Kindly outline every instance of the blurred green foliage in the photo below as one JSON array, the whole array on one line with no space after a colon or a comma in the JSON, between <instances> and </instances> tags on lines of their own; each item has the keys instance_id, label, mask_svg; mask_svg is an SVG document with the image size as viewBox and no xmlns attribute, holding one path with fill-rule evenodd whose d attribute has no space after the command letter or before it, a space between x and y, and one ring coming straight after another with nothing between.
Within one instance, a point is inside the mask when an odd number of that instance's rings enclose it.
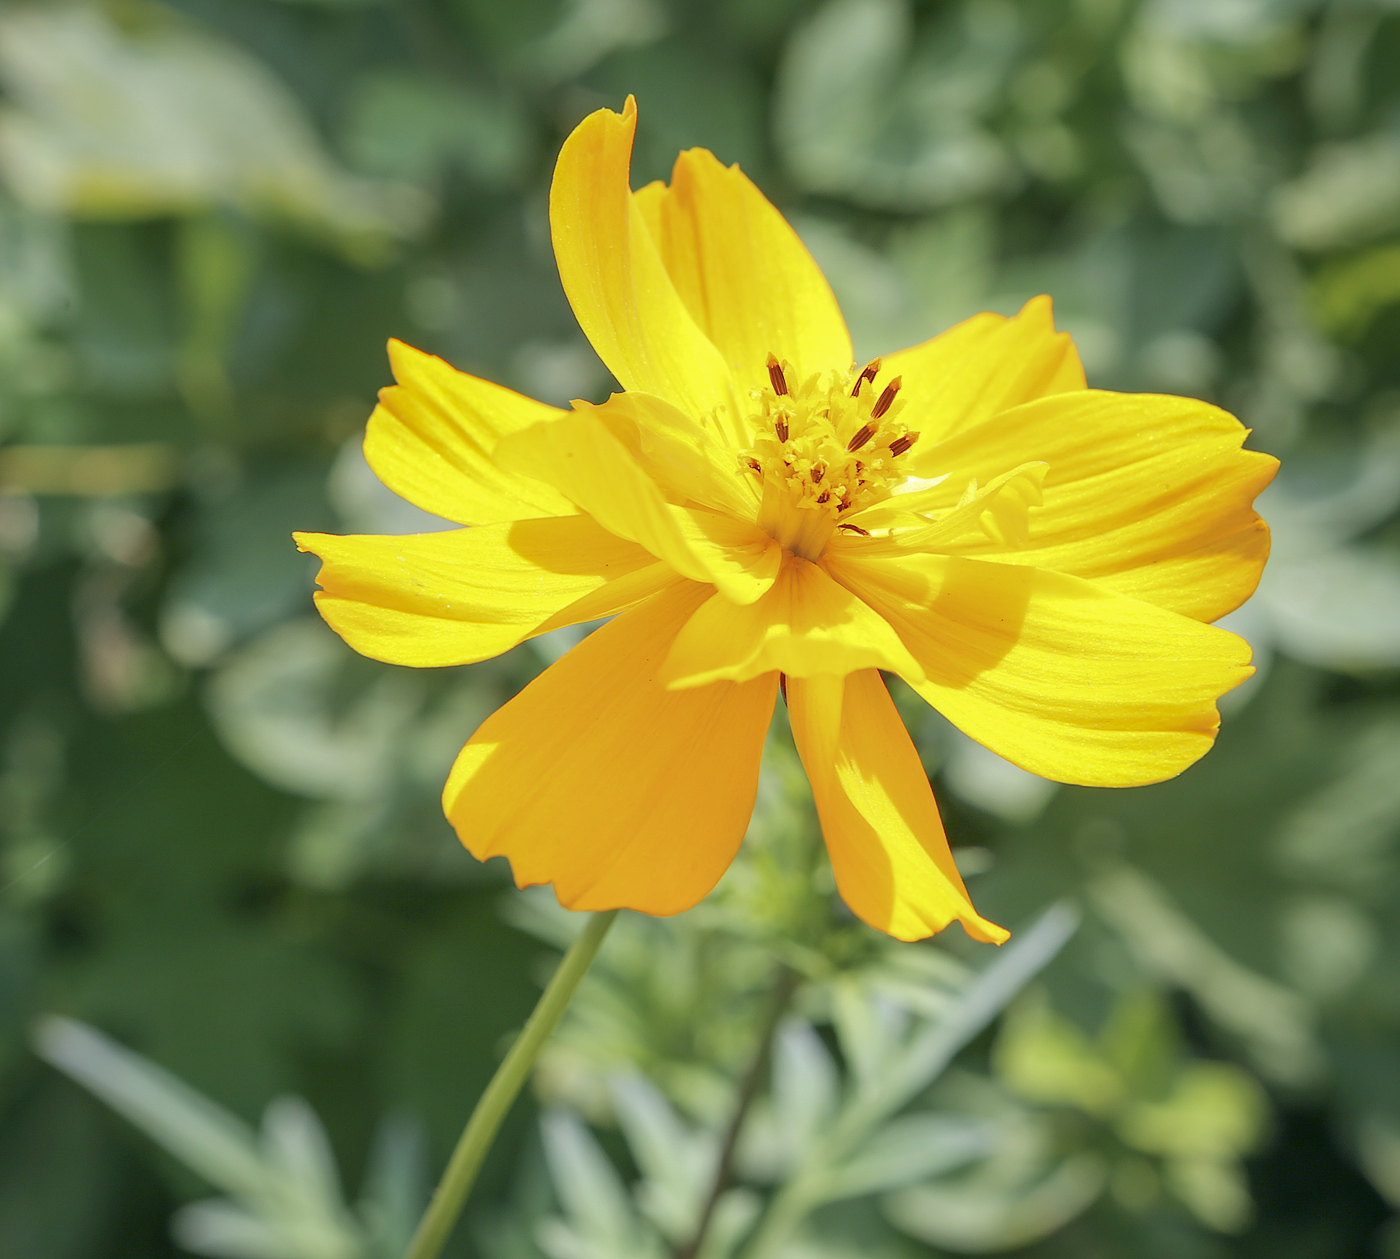
<instances>
[{"instance_id":1,"label":"blurred green foliage","mask_svg":"<svg viewBox=\"0 0 1400 1259\"><path fill-rule=\"evenodd\" d=\"M573 641L556 635L469 670L401 671L356 658L309 611L315 565L289 545L291 528L410 533L436 523L378 486L357 448L393 335L553 403L606 394L609 378L577 331L552 270L544 203L553 151L584 112L639 96L635 184L666 176L677 149L700 144L743 166L792 218L836 286L862 358L915 342L970 314L1050 292L1098 387L1192 393L1234 409L1284 468L1263 502L1276 552L1259 594L1229 622L1254 644L1261 675L1229 700L1219 749L1177 781L1125 793L1054 787L1001 762L900 693L980 909L1023 929L1054 899L1077 905L1083 925L992 1031L980 1030L1035 967L962 1016L999 959L962 939L898 948L857 926L835 902L792 746L776 727L747 852L710 903L667 923L624 917L536 1079L543 1116L516 1113L454 1244L483 1259L654 1256L683 1244L777 984L790 1000L703 1254L874 1259L1009 1252L1033 1259L1400 1256L1400 75L1400 10L1383 0L131 0L0 7L0 1254L26 1259L209 1255L390 1255L569 927L547 897L511 893L505 870L473 863L441 820L436 797L453 753L482 717ZM946 1045L896 1097L887 1081L925 1031ZM67 1076L82 1080L163 1144L137 1135Z\"/></svg>"}]
</instances>

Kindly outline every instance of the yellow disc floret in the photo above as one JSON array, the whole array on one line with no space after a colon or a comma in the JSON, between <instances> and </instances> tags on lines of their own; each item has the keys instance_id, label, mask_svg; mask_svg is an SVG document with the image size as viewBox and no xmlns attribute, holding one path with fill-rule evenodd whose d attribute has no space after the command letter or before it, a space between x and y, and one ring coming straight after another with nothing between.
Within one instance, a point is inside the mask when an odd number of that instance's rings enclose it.
<instances>
[{"instance_id":1,"label":"yellow disc floret","mask_svg":"<svg viewBox=\"0 0 1400 1259\"><path fill-rule=\"evenodd\" d=\"M887 498L908 476L901 459L919 436L899 422L901 378L896 377L879 389L874 385L881 365L877 358L859 372L855 369L817 374L800 381L793 380L790 366L770 354L768 360L769 388L754 391L757 409L750 422L756 436L752 447L742 458L743 466L763 481L758 523L788 551L811 560L818 559L836 529L864 532L848 518Z\"/></svg>"}]
</instances>

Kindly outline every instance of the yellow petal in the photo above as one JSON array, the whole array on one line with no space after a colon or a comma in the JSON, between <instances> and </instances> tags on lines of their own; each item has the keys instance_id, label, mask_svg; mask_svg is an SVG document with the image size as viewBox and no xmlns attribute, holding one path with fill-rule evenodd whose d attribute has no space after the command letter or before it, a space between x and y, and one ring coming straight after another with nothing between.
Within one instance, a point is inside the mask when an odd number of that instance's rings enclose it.
<instances>
[{"instance_id":1,"label":"yellow petal","mask_svg":"<svg viewBox=\"0 0 1400 1259\"><path fill-rule=\"evenodd\" d=\"M641 190L636 196L671 279L694 319L723 354L742 392L768 384L766 361L770 353L797 366L799 376L846 366L852 361L851 339L831 288L797 234L737 166L725 167L708 150L692 149L677 157L669 188L657 182Z\"/></svg>"},{"instance_id":2,"label":"yellow petal","mask_svg":"<svg viewBox=\"0 0 1400 1259\"><path fill-rule=\"evenodd\" d=\"M551 232L562 285L585 335L624 389L656 394L698 418L723 406L733 416L736 401L726 361L697 324L676 291L629 188L629 166L636 119L635 102L630 97L621 115L602 109L586 117L563 144L556 166L550 197Z\"/></svg>"},{"instance_id":3,"label":"yellow petal","mask_svg":"<svg viewBox=\"0 0 1400 1259\"><path fill-rule=\"evenodd\" d=\"M560 902L574 909L628 908L662 916L686 910L709 892L732 860L746 829L755 799L761 751L776 694L777 676L684 691L668 691L655 676L676 632L705 596L705 588L685 584L650 600L597 630L485 722L459 755L444 792L444 808L463 842L476 857L508 856L518 885L553 883Z\"/></svg>"},{"instance_id":4,"label":"yellow petal","mask_svg":"<svg viewBox=\"0 0 1400 1259\"><path fill-rule=\"evenodd\" d=\"M1086 388L1082 366L1068 334L1055 332L1050 298L1041 296L1032 300L1012 319L984 312L920 345L884 356L878 381L902 377L900 396L906 405L899 420L921 435L911 454L913 472L924 477L942 475L947 468L934 468L929 447L1006 409L1042 396ZM998 472L1034 456L1025 455L999 467Z\"/></svg>"},{"instance_id":5,"label":"yellow petal","mask_svg":"<svg viewBox=\"0 0 1400 1259\"><path fill-rule=\"evenodd\" d=\"M917 754L877 671L864 669L843 679L827 676L790 680L788 689L790 720L796 745L810 781L841 896L854 913L870 925L903 941L925 938L958 920L974 939L1001 944L1010 933L977 915L954 863L931 790Z\"/></svg>"},{"instance_id":6,"label":"yellow petal","mask_svg":"<svg viewBox=\"0 0 1400 1259\"><path fill-rule=\"evenodd\" d=\"M454 369L446 361L391 340L389 354L397 385L383 390L366 432L364 451L371 468L389 488L420 507L446 519L465 524L488 524L521 519L572 514L576 509L556 491L536 479L498 468L491 456L499 437L561 414L555 409Z\"/></svg>"},{"instance_id":7,"label":"yellow petal","mask_svg":"<svg viewBox=\"0 0 1400 1259\"><path fill-rule=\"evenodd\" d=\"M1020 460L1044 460L1048 465L1041 505L1030 513L1030 536L1024 547L1012 549L968 535L953 550L970 556L1034 565L1092 579L1121 592L1207 622L1227 614L1252 594L1268 552L1268 530L1251 507L1255 497L1272 479L1278 462L1270 456L1239 449L1247 431L1232 415L1191 398L1082 391L1031 402L938 445L929 453L945 470L956 469L945 487L968 475L983 478Z\"/></svg>"},{"instance_id":8,"label":"yellow petal","mask_svg":"<svg viewBox=\"0 0 1400 1259\"><path fill-rule=\"evenodd\" d=\"M407 536L294 534L298 547L322 558L317 607L330 626L361 654L396 664L429 667L470 663L497 655L537 632L572 621L554 619L589 594L596 597L575 620L593 619L650 593L636 590L638 576L655 588L675 578L638 545L612 535L585 516L570 516ZM613 582L631 577L632 584L610 591Z\"/></svg>"},{"instance_id":9,"label":"yellow petal","mask_svg":"<svg viewBox=\"0 0 1400 1259\"><path fill-rule=\"evenodd\" d=\"M673 688L702 686L720 679L742 681L775 671L799 678L820 674L843 675L860 669L885 668L920 678L921 669L890 626L845 588L833 581L818 566L798 557L788 557L771 589L759 601L740 607L719 593L698 609L678 635L661 675Z\"/></svg>"},{"instance_id":10,"label":"yellow petal","mask_svg":"<svg viewBox=\"0 0 1400 1259\"><path fill-rule=\"evenodd\" d=\"M507 468L534 471L614 534L636 542L691 580L712 583L735 602L752 602L772 585L782 553L772 539L748 522L724 518L669 503L632 454L597 415L599 409L580 404L584 409L563 414L557 419L501 440L495 457Z\"/></svg>"},{"instance_id":11,"label":"yellow petal","mask_svg":"<svg viewBox=\"0 0 1400 1259\"><path fill-rule=\"evenodd\" d=\"M1230 633L1116 593L1095 582L1028 567L925 554L898 558L830 558L829 571L890 622L923 669L926 679L909 681L923 697L970 736L1026 770L1054 780L1098 786L1140 785L1174 776L1209 750L1219 723L1214 700L1250 675L1248 644Z\"/></svg>"},{"instance_id":12,"label":"yellow petal","mask_svg":"<svg viewBox=\"0 0 1400 1259\"><path fill-rule=\"evenodd\" d=\"M637 392L614 394L608 402L591 410L624 444L653 479L668 492L673 501L689 502L750 521L757 517L760 494L751 475L746 476L732 444L722 439L715 426L696 420L660 398Z\"/></svg>"}]
</instances>

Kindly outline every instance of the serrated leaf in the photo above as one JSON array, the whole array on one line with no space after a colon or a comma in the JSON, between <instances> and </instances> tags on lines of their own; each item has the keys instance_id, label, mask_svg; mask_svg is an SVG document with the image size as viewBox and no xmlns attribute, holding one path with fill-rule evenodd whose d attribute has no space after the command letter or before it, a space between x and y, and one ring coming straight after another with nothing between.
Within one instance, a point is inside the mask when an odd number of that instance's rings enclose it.
<instances>
[{"instance_id":1,"label":"serrated leaf","mask_svg":"<svg viewBox=\"0 0 1400 1259\"><path fill-rule=\"evenodd\" d=\"M713 1134L693 1133L654 1085L640 1075L617 1076L610 1085L619 1124L644 1179L637 1189L638 1201L671 1241L681 1241L694 1229L704 1194L708 1191L718 1154L718 1141Z\"/></svg>"},{"instance_id":2,"label":"serrated leaf","mask_svg":"<svg viewBox=\"0 0 1400 1259\"><path fill-rule=\"evenodd\" d=\"M541 1118L541 1132L552 1179L569 1223L565 1231L603 1254L632 1254L632 1243L638 1232L638 1223L623 1182L584 1124L570 1112L555 1109ZM565 1234L553 1228L545 1232L561 1242Z\"/></svg>"}]
</instances>

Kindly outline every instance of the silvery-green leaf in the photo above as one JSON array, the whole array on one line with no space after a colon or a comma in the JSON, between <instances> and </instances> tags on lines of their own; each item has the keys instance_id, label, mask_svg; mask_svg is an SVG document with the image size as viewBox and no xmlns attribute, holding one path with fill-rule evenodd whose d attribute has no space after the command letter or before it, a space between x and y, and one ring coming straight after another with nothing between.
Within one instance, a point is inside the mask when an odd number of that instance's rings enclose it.
<instances>
[{"instance_id":1,"label":"silvery-green leaf","mask_svg":"<svg viewBox=\"0 0 1400 1259\"><path fill-rule=\"evenodd\" d=\"M391 1114L379 1125L372 1147L358 1211L366 1223L376 1255L383 1259L399 1259L406 1249L428 1200L429 1190L425 1139L421 1126L403 1115Z\"/></svg>"},{"instance_id":2,"label":"silvery-green leaf","mask_svg":"<svg viewBox=\"0 0 1400 1259\"><path fill-rule=\"evenodd\" d=\"M9 100L0 118L0 163L11 191L27 206L82 217L159 217L217 205L234 205L276 218L291 218L343 238L358 253L384 248L375 238L417 234L433 212L432 201L418 188L360 180L334 165L299 102L263 64L232 43L172 21L146 22L137 29L120 28L95 4L12 6L0 17L0 74Z\"/></svg>"},{"instance_id":3,"label":"silvery-green leaf","mask_svg":"<svg viewBox=\"0 0 1400 1259\"><path fill-rule=\"evenodd\" d=\"M838 1085L838 1070L828 1050L810 1023L792 1017L783 1023L775 1040L773 1067L773 1093L777 1119L795 1149L812 1140L836 1108Z\"/></svg>"},{"instance_id":4,"label":"silvery-green leaf","mask_svg":"<svg viewBox=\"0 0 1400 1259\"><path fill-rule=\"evenodd\" d=\"M267 1198L273 1183L262 1161L254 1134L243 1122L155 1064L110 1040L97 1030L79 1022L58 1016L47 1016L39 1021L34 1033L35 1049L41 1057L85 1086L138 1128L214 1185L247 1201Z\"/></svg>"},{"instance_id":5,"label":"silvery-green leaf","mask_svg":"<svg viewBox=\"0 0 1400 1259\"><path fill-rule=\"evenodd\" d=\"M344 691L347 670L354 667L355 657L317 618L297 618L268 631L230 656L212 677L208 689L208 707L224 745L255 772L285 790L315 798L367 804L387 789L398 748L423 701L420 680L398 673L375 674L349 704L332 705L331 697Z\"/></svg>"},{"instance_id":6,"label":"silvery-green leaf","mask_svg":"<svg viewBox=\"0 0 1400 1259\"><path fill-rule=\"evenodd\" d=\"M1050 962L1077 929L1080 915L1069 905L1059 904L1046 911L1029 929L1021 932L999 950L993 962L974 977L944 1017L912 1037L876 1083L879 1104L885 1114L892 1114L936 1079L964 1046L992 1021L1029 980Z\"/></svg>"},{"instance_id":7,"label":"silvery-green leaf","mask_svg":"<svg viewBox=\"0 0 1400 1259\"><path fill-rule=\"evenodd\" d=\"M990 1153L996 1136L990 1125L968 1118L935 1114L915 1114L896 1119L873 1134L854 1157L828 1175L825 1198L831 1200L887 1191L921 1180L935 1178Z\"/></svg>"},{"instance_id":8,"label":"silvery-green leaf","mask_svg":"<svg viewBox=\"0 0 1400 1259\"><path fill-rule=\"evenodd\" d=\"M906 1012L886 998L869 990L854 976L842 976L832 986L832 1016L842 1052L860 1090L865 1090L874 1084L901 1043L909 1022Z\"/></svg>"},{"instance_id":9,"label":"silvery-green leaf","mask_svg":"<svg viewBox=\"0 0 1400 1259\"><path fill-rule=\"evenodd\" d=\"M176 1211L171 1224L173 1237L180 1246L195 1253L222 1259L310 1259L296 1248L293 1242L280 1227L230 1201L218 1199L210 1199L187 1204Z\"/></svg>"},{"instance_id":10,"label":"silvery-green leaf","mask_svg":"<svg viewBox=\"0 0 1400 1259\"><path fill-rule=\"evenodd\" d=\"M951 748L944 767L944 777L951 789L963 799L1007 821L1023 824L1032 821L1042 813L1060 785L1013 765L983 745L955 730Z\"/></svg>"},{"instance_id":11,"label":"silvery-green leaf","mask_svg":"<svg viewBox=\"0 0 1400 1259\"><path fill-rule=\"evenodd\" d=\"M696 1134L688 1128L658 1089L642 1076L635 1074L614 1078L611 1089L618 1120L644 1180L638 1188L638 1200L649 1215L673 1242L689 1237L696 1224L700 1208L713 1176L719 1148L715 1134Z\"/></svg>"},{"instance_id":12,"label":"silvery-green leaf","mask_svg":"<svg viewBox=\"0 0 1400 1259\"><path fill-rule=\"evenodd\" d=\"M1375 547L1352 547L1294 559L1280 557L1267 571L1254 600L1268 610L1279 647L1294 658L1343 672L1400 666L1400 553Z\"/></svg>"},{"instance_id":13,"label":"silvery-green leaf","mask_svg":"<svg viewBox=\"0 0 1400 1259\"><path fill-rule=\"evenodd\" d=\"M732 1188L724 1193L716 1204L704 1241L696 1259L731 1259L759 1217L762 1207L762 1199L756 1194L744 1188Z\"/></svg>"},{"instance_id":14,"label":"silvery-green leaf","mask_svg":"<svg viewBox=\"0 0 1400 1259\"><path fill-rule=\"evenodd\" d=\"M567 1219L567 1233L598 1249L598 1254L631 1254L638 1234L638 1222L623 1182L584 1124L570 1112L555 1109L541 1118L541 1131L551 1176ZM541 1233L541 1242L548 1235L558 1243L565 1235L556 1228ZM561 1241L566 1251L572 1243Z\"/></svg>"},{"instance_id":15,"label":"silvery-green leaf","mask_svg":"<svg viewBox=\"0 0 1400 1259\"><path fill-rule=\"evenodd\" d=\"M1145 971L1192 994L1211 1019L1238 1038L1259 1070L1269 1078L1296 1085L1316 1080L1325 1063L1314 1027L1315 1013L1299 995L1245 966L1226 953L1171 901L1163 889L1139 870L1125 864L1097 875L1088 886L1100 914L1119 931Z\"/></svg>"},{"instance_id":16,"label":"silvery-green leaf","mask_svg":"<svg viewBox=\"0 0 1400 1259\"><path fill-rule=\"evenodd\" d=\"M261 1141L265 1165L279 1187L289 1223L313 1235L325 1237L326 1254L352 1253L357 1247L357 1226L344 1204L339 1178L327 1135L313 1109L299 1097L279 1097L270 1104L264 1114Z\"/></svg>"},{"instance_id":17,"label":"silvery-green leaf","mask_svg":"<svg viewBox=\"0 0 1400 1259\"><path fill-rule=\"evenodd\" d=\"M1395 837L1400 824L1400 778L1394 771L1400 756L1400 721L1388 717L1354 733L1344 746L1341 773L1288 810L1278 822L1270 844L1274 863L1283 874L1310 888L1320 884L1357 893L1392 879L1396 864Z\"/></svg>"},{"instance_id":18,"label":"silvery-green leaf","mask_svg":"<svg viewBox=\"0 0 1400 1259\"><path fill-rule=\"evenodd\" d=\"M1323 250L1360 243L1388 232L1400 219L1400 144L1387 132L1353 140L1323 145L1316 151L1308 168L1295 180L1276 189L1272 198L1273 217L1284 240L1302 249Z\"/></svg>"},{"instance_id":19,"label":"silvery-green leaf","mask_svg":"<svg viewBox=\"0 0 1400 1259\"><path fill-rule=\"evenodd\" d=\"M922 1185L899 1190L885 1198L882 1205L889 1221L909 1235L934 1246L960 1253L980 1254L1008 1250L1028 1245L1062 1227L1092 1204L1102 1191L1106 1180L1104 1165L1097 1155L1085 1153L1067 1159L1041 1180L1023 1187L961 1181L938 1185Z\"/></svg>"},{"instance_id":20,"label":"silvery-green leaf","mask_svg":"<svg viewBox=\"0 0 1400 1259\"><path fill-rule=\"evenodd\" d=\"M949 19L954 28L941 56L925 56L907 64L913 35L910 7L904 0L831 0L791 35L780 65L775 100L775 131L780 150L797 181L810 190L842 196L864 205L909 211L946 205L1006 185L1015 175L998 140L980 124L979 115L989 107L1017 34L1015 10L982 6L976 21L957 11Z\"/></svg>"}]
</instances>

